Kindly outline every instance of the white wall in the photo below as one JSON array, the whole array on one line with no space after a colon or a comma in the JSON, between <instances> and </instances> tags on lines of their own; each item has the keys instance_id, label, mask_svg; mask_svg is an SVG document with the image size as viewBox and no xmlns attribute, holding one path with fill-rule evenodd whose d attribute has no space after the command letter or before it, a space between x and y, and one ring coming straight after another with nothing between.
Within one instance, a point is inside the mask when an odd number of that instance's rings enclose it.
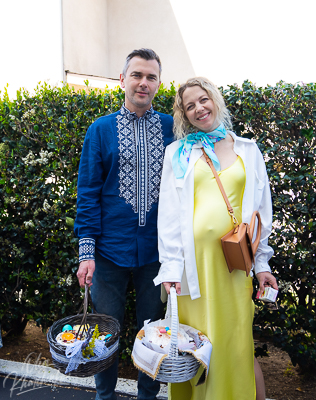
<instances>
[{"instance_id":1,"label":"white wall","mask_svg":"<svg viewBox=\"0 0 316 400\"><path fill-rule=\"evenodd\" d=\"M8 0L10 1L1 0L0 5L0 9L1 21L0 26L1 48L0 77L0 91L9 83L9 95L13 98L17 90L22 86L30 89L35 88L38 82L45 80L52 84L55 84L63 79L62 66L61 10L61 0Z\"/></svg>"},{"instance_id":2,"label":"white wall","mask_svg":"<svg viewBox=\"0 0 316 400\"><path fill-rule=\"evenodd\" d=\"M63 19L64 61L65 69L83 76L78 78L81 83L90 75L99 76L112 79L118 79L123 67L126 57L132 50L144 47L153 48L161 58L163 67L162 79L165 84L169 85L172 80L182 81L188 76L194 75L194 70L181 34L169 0L63 0ZM74 75L68 74L67 82L76 83ZM102 87L102 81L98 82ZM91 76L89 82L93 81ZM117 85L118 81L112 84Z\"/></svg>"},{"instance_id":3,"label":"white wall","mask_svg":"<svg viewBox=\"0 0 316 400\"><path fill-rule=\"evenodd\" d=\"M262 1L254 0L107 0L108 63L105 77L114 78L118 77L127 54L135 48L146 47L153 48L161 58L163 66L162 81L168 85L172 81L180 83L193 76L206 76L218 85L240 84L247 78L258 85L274 84L280 80L294 83L300 81L313 83L316 79L315 72L316 54L314 50L316 36L314 18L316 14L316 0L268 0Z\"/></svg>"},{"instance_id":4,"label":"white wall","mask_svg":"<svg viewBox=\"0 0 316 400\"><path fill-rule=\"evenodd\" d=\"M108 33L107 0L63 0L62 4L63 14L64 62L64 69L73 72L85 75L92 75L106 77L108 73L108 61L109 57L108 40Z\"/></svg>"},{"instance_id":5,"label":"white wall","mask_svg":"<svg viewBox=\"0 0 316 400\"><path fill-rule=\"evenodd\" d=\"M132 51L143 47L152 48L160 57L162 64L162 80L168 87L171 81L180 82L195 74L191 59L188 53L186 44L183 39L175 16L169 0L107 0L108 8L108 38L110 58L109 59L109 77L113 78L118 77L122 70L127 55Z\"/></svg>"},{"instance_id":6,"label":"white wall","mask_svg":"<svg viewBox=\"0 0 316 400\"><path fill-rule=\"evenodd\" d=\"M66 0L0 0L0 11L1 58L0 67L0 90L9 82L9 92L12 96L20 86L24 86L31 90L40 81L48 80L53 85L63 80L62 30L64 33L64 53L65 69L85 76L92 75L115 79L119 77L127 54L135 48L152 47L161 57L163 68L162 81L168 85L172 81L180 83L195 75L205 75L218 85L241 84L246 78L259 85L274 84L281 79L288 82L316 82L315 30L316 0L268 0L262 1L254 0Z\"/></svg>"}]
</instances>

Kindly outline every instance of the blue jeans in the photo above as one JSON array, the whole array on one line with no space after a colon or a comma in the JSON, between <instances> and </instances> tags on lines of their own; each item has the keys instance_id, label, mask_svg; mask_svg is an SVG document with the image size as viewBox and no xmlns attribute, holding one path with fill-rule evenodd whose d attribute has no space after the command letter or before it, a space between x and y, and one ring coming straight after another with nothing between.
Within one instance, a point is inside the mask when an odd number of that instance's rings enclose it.
<instances>
[{"instance_id":1,"label":"blue jeans","mask_svg":"<svg viewBox=\"0 0 316 400\"><path fill-rule=\"evenodd\" d=\"M96 267L92 280L91 295L96 312L106 314L115 317L119 322L121 327L123 326L126 297L126 293L129 280L131 273L136 293L136 307L137 325L139 331L142 328L145 320L149 319L156 320L163 317L163 304L160 298L160 286L154 286L153 280L158 273L160 266L159 261L135 268L128 268L119 266L96 253L95 261ZM95 375L95 379L97 391L96 400L116 400L115 390L118 374L118 357L110 368ZM139 371L138 380L138 400L155 400L160 388L160 383L151 379L150 377Z\"/></svg>"}]
</instances>

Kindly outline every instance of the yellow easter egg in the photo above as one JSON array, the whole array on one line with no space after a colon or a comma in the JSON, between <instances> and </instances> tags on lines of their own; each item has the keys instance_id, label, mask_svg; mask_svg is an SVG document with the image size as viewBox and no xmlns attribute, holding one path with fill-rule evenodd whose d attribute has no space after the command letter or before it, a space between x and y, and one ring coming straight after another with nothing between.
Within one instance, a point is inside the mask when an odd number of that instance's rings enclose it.
<instances>
[{"instance_id":1,"label":"yellow easter egg","mask_svg":"<svg viewBox=\"0 0 316 400\"><path fill-rule=\"evenodd\" d=\"M84 330L88 330L90 326L91 325L87 324L86 325L81 327L80 332L82 333ZM79 331L80 325L75 325L73 328L74 331L77 332ZM85 328L87 329L84 329Z\"/></svg>"}]
</instances>

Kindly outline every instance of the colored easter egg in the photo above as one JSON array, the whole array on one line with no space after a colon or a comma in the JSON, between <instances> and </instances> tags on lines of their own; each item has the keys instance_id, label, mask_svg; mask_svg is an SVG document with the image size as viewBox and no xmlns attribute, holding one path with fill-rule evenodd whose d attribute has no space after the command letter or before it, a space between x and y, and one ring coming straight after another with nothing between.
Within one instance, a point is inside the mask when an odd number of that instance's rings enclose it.
<instances>
[{"instance_id":1,"label":"colored easter egg","mask_svg":"<svg viewBox=\"0 0 316 400\"><path fill-rule=\"evenodd\" d=\"M167 326L165 329L167 331L171 329Z\"/></svg>"},{"instance_id":2,"label":"colored easter egg","mask_svg":"<svg viewBox=\"0 0 316 400\"><path fill-rule=\"evenodd\" d=\"M67 324L68 325L65 325L62 329L63 332L67 331L71 331L73 329L71 325Z\"/></svg>"},{"instance_id":3,"label":"colored easter egg","mask_svg":"<svg viewBox=\"0 0 316 400\"><path fill-rule=\"evenodd\" d=\"M167 332L167 334L171 335L171 331L170 328Z\"/></svg>"},{"instance_id":4,"label":"colored easter egg","mask_svg":"<svg viewBox=\"0 0 316 400\"><path fill-rule=\"evenodd\" d=\"M75 338L74 334L73 334L69 332L64 332L66 333L63 333L61 337L62 339L63 340L70 341L74 339Z\"/></svg>"},{"instance_id":5,"label":"colored easter egg","mask_svg":"<svg viewBox=\"0 0 316 400\"><path fill-rule=\"evenodd\" d=\"M167 332L166 329L160 329L160 333L166 333Z\"/></svg>"}]
</instances>

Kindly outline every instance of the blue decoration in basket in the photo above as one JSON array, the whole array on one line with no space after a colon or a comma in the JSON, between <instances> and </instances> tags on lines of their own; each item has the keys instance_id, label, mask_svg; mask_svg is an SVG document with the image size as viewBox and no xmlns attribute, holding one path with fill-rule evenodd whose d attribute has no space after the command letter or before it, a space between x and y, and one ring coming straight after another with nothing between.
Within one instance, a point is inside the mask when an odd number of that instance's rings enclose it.
<instances>
[{"instance_id":1,"label":"blue decoration in basket","mask_svg":"<svg viewBox=\"0 0 316 400\"><path fill-rule=\"evenodd\" d=\"M109 351L104 342L100 340L96 340L93 350L95 356L88 358L84 358L82 354L82 350L89 342L89 338L85 341L77 341L72 344L66 348L66 357L70 359L65 373L66 374L78 368L79 364L85 363L89 361L98 361L107 355Z\"/></svg>"},{"instance_id":2,"label":"blue decoration in basket","mask_svg":"<svg viewBox=\"0 0 316 400\"><path fill-rule=\"evenodd\" d=\"M62 328L62 330L63 332L68 331L69 331L73 330L72 326L68 324L66 325Z\"/></svg>"}]
</instances>

